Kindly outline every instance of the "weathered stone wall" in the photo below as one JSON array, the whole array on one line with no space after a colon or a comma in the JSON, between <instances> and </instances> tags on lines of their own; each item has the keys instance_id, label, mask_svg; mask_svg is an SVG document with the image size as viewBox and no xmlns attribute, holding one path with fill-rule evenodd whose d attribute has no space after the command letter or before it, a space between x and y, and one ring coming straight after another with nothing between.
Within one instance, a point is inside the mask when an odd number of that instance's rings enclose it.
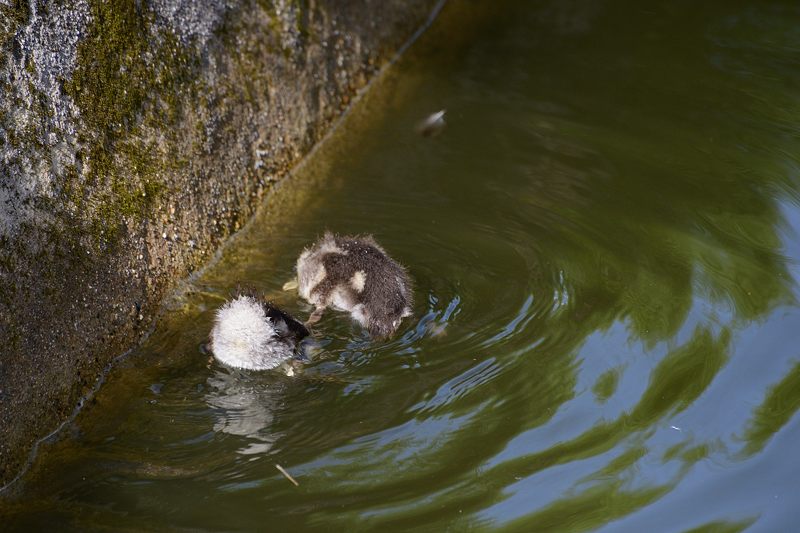
<instances>
[{"instance_id":1,"label":"weathered stone wall","mask_svg":"<svg viewBox=\"0 0 800 533\"><path fill-rule=\"evenodd\" d=\"M203 264L216 248L250 216L260 199L319 138L360 87L425 20L434 0L30 0L0 0L0 487L18 473L35 441L54 429L92 387L111 358L134 346L151 324L162 296L175 282Z\"/></svg>"}]
</instances>

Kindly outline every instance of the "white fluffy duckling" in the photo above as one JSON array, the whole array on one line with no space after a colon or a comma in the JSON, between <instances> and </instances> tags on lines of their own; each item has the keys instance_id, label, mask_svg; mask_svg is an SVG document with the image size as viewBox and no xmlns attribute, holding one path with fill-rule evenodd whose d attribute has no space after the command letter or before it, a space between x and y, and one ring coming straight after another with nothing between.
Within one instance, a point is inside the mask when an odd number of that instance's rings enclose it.
<instances>
[{"instance_id":1,"label":"white fluffy duckling","mask_svg":"<svg viewBox=\"0 0 800 533\"><path fill-rule=\"evenodd\" d=\"M240 293L217 310L210 338L210 347L213 354L222 364L238 368L254 370L263 370L275 368L292 357L299 342L310 333L305 326L290 315L259 296Z\"/></svg>"},{"instance_id":2,"label":"white fluffy duckling","mask_svg":"<svg viewBox=\"0 0 800 533\"><path fill-rule=\"evenodd\" d=\"M391 258L371 236L337 236L326 231L323 237L302 252L297 262L297 282L300 296L317 307L307 323L313 323L320 319L326 306L349 312L354 320L366 328L373 337L384 338L396 332L403 318L411 315L412 297L411 282L405 269Z\"/></svg>"}]
</instances>

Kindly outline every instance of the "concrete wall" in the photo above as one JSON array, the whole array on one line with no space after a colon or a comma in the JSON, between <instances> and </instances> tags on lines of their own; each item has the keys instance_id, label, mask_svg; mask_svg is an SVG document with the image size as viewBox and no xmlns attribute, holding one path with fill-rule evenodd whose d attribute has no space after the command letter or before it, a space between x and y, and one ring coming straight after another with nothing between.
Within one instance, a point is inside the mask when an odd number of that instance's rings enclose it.
<instances>
[{"instance_id":1,"label":"concrete wall","mask_svg":"<svg viewBox=\"0 0 800 533\"><path fill-rule=\"evenodd\" d=\"M262 197L322 135L355 93L427 18L434 0L63 0L33 1L0 0L0 487L19 473L34 443L67 418L113 358L136 344L150 327L162 296L179 280L206 262L223 240L247 220Z\"/></svg>"}]
</instances>

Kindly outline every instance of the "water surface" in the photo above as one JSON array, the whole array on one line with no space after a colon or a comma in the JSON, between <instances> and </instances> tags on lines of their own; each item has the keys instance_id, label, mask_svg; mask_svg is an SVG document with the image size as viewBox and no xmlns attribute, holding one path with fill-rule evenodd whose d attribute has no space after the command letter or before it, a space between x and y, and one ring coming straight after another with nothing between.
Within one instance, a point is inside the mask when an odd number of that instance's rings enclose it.
<instances>
[{"instance_id":1,"label":"water surface","mask_svg":"<svg viewBox=\"0 0 800 533\"><path fill-rule=\"evenodd\" d=\"M800 308L797 303L800 215L800 9L795 2L669 2L657 7L627 0L551 2L451 2L434 25L358 104L334 135L289 179L222 257L169 306L149 341L115 368L93 402L43 452L3 507L6 523L18 529L265 531L339 530L684 531L791 531L800 519L800 416ZM371 233L409 270L415 282L415 313L389 343L372 341L343 315L329 311L315 329L318 346L300 375L231 371L201 352L215 310L238 282L254 285L299 317L312 309L282 289L302 248L327 229L343 233ZM424 139L414 132L418 119L446 107L448 126L440 136ZM296 488L276 470L279 463L300 482Z\"/></svg>"}]
</instances>

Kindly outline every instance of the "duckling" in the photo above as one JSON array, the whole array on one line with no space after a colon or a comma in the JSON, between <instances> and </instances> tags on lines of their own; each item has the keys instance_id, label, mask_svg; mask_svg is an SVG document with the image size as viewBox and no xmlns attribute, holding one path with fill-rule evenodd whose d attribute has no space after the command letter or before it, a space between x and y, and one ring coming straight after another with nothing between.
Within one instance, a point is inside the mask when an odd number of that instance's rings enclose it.
<instances>
[{"instance_id":1,"label":"duckling","mask_svg":"<svg viewBox=\"0 0 800 533\"><path fill-rule=\"evenodd\" d=\"M210 338L210 348L215 357L224 364L234 367L253 370L265 370L277 367L292 357L299 342L309 334L308 329L301 323L260 296L240 292L217 310Z\"/></svg>"},{"instance_id":2,"label":"duckling","mask_svg":"<svg viewBox=\"0 0 800 533\"><path fill-rule=\"evenodd\" d=\"M302 252L296 265L299 296L317 307L306 324L312 324L320 319L325 308L329 307L350 313L352 318L367 329L373 337L386 338L396 332L403 318L411 315L412 297L411 282L405 269L388 255L372 236L336 236L327 231L323 237Z\"/></svg>"}]
</instances>

